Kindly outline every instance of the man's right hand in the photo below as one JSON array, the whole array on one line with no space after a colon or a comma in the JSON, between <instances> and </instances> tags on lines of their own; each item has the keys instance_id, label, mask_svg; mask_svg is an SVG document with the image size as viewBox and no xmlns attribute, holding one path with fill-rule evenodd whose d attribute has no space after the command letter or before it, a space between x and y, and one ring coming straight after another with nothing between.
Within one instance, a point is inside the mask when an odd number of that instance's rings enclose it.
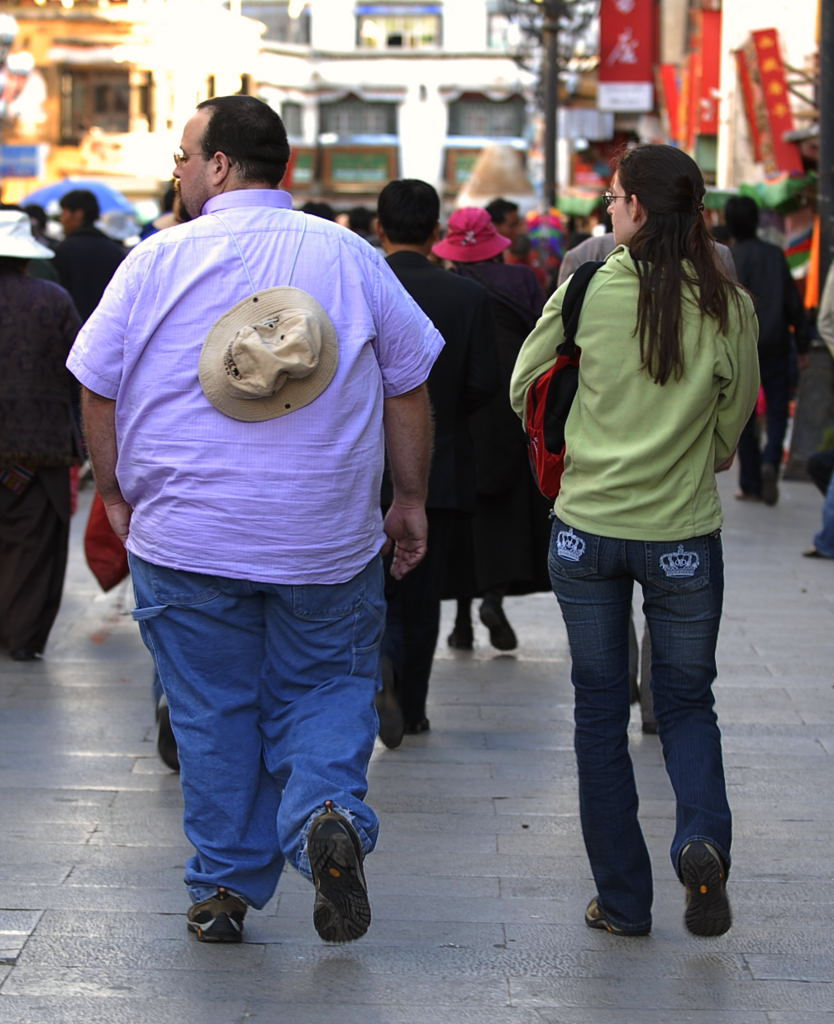
<instances>
[{"instance_id":1,"label":"man's right hand","mask_svg":"<svg viewBox=\"0 0 834 1024\"><path fill-rule=\"evenodd\" d=\"M398 504L395 500L385 516L384 529L388 539L383 548L382 554L389 554L393 544L394 553L389 573L396 579L401 579L418 564L426 554L428 529L426 515L424 506L406 506Z\"/></svg>"}]
</instances>

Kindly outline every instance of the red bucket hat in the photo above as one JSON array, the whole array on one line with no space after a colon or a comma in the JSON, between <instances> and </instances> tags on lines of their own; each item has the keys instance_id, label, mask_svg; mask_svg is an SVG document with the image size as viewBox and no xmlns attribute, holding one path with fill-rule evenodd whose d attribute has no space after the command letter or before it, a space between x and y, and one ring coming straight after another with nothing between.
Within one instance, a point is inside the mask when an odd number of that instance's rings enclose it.
<instances>
[{"instance_id":1,"label":"red bucket hat","mask_svg":"<svg viewBox=\"0 0 834 1024\"><path fill-rule=\"evenodd\" d=\"M432 252L439 257L462 263L476 262L493 258L511 245L510 240L499 234L486 210L475 207L466 207L454 211L450 217L446 236L432 247Z\"/></svg>"}]
</instances>

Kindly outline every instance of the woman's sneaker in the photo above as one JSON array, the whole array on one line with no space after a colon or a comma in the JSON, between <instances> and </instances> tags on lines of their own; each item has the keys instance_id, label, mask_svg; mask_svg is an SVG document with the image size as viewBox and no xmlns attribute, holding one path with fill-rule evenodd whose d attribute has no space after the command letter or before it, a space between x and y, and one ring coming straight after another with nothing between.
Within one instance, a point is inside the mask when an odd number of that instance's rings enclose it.
<instances>
[{"instance_id":1,"label":"woman's sneaker","mask_svg":"<svg viewBox=\"0 0 834 1024\"><path fill-rule=\"evenodd\" d=\"M686 906L684 921L686 927L693 935L709 937L722 935L730 929L732 922L731 910L726 892L726 871L721 856L711 844L703 841L694 841L684 847L680 860L681 877L686 889Z\"/></svg>"},{"instance_id":2,"label":"woman's sneaker","mask_svg":"<svg viewBox=\"0 0 834 1024\"><path fill-rule=\"evenodd\" d=\"M223 887L219 887L215 895L192 905L187 912L188 929L196 934L198 940L204 942L227 943L237 943L242 941L243 922L247 909L247 904L239 897L229 892Z\"/></svg>"},{"instance_id":3,"label":"woman's sneaker","mask_svg":"<svg viewBox=\"0 0 834 1024\"><path fill-rule=\"evenodd\" d=\"M329 942L345 942L354 940L364 935L370 925L371 915L362 865L363 855L356 831L346 817L333 810L332 801L326 801L326 810L313 821L308 838L307 848L312 875L316 890L313 917L315 929L323 940Z\"/></svg>"}]
</instances>

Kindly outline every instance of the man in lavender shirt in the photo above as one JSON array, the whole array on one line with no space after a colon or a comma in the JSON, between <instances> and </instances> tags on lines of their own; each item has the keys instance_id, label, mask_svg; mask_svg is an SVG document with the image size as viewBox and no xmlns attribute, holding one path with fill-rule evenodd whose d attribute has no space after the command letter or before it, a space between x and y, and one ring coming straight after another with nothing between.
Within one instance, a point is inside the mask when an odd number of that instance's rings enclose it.
<instances>
[{"instance_id":1,"label":"man in lavender shirt","mask_svg":"<svg viewBox=\"0 0 834 1024\"><path fill-rule=\"evenodd\" d=\"M363 935L371 921L362 861L377 841L378 819L365 801L367 765L378 728L374 702L385 610L381 553L393 546L392 574L399 579L422 559L428 542L424 506L432 434L425 380L444 342L374 249L348 229L292 210L291 196L277 188L290 154L279 115L253 97L233 96L206 100L186 124L174 172L189 221L152 236L129 253L75 344L67 364L82 384L85 427L97 485L114 529L127 545L137 604L135 615L164 687L180 758L185 831L195 848L184 877L192 900L187 925L202 941L240 942L247 907L262 908L273 894L285 862L315 882L314 927L326 941L349 941ZM378 508L385 447L396 491L384 523Z\"/></svg>"}]
</instances>

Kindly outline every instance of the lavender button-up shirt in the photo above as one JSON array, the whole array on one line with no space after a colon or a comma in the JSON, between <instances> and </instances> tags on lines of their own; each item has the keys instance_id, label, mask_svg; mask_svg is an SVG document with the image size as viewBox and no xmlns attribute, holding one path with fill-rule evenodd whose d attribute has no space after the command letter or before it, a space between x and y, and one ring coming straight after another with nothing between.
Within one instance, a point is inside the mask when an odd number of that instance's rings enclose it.
<instances>
[{"instance_id":1,"label":"lavender button-up shirt","mask_svg":"<svg viewBox=\"0 0 834 1024\"><path fill-rule=\"evenodd\" d=\"M444 341L376 251L355 234L329 222L292 210L290 195L278 190L239 190L211 198L198 219L154 234L134 249L120 267L70 353L67 366L87 389L116 401L117 477L124 497L134 508L127 549L154 564L215 575L287 584L334 583L349 580L379 551L384 540L378 491L383 464L382 399L405 393L424 382ZM311 294L331 316L339 341L339 366L331 385L310 405L277 419L251 423L227 418L208 402L198 382L198 360L207 332L223 313L255 290L290 284Z\"/></svg>"}]
</instances>

